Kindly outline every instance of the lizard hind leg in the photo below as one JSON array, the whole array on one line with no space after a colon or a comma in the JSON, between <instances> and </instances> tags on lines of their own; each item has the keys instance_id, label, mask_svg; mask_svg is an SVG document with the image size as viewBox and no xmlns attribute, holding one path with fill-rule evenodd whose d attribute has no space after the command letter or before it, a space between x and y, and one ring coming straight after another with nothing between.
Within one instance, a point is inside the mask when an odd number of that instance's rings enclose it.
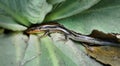
<instances>
[{"instance_id":1,"label":"lizard hind leg","mask_svg":"<svg viewBox=\"0 0 120 66\"><path fill-rule=\"evenodd\" d=\"M64 34L60 37L59 38L57 41L63 41L65 45L66 43L69 39L67 35L68 34ZM63 38L63 36L64 36L64 37Z\"/></svg>"}]
</instances>

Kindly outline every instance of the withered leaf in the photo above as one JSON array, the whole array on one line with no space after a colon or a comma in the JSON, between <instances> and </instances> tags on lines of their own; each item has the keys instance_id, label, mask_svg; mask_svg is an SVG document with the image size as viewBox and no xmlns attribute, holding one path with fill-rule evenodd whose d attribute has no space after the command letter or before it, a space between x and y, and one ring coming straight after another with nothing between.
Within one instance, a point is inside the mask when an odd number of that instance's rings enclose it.
<instances>
[{"instance_id":1,"label":"withered leaf","mask_svg":"<svg viewBox=\"0 0 120 66\"><path fill-rule=\"evenodd\" d=\"M86 48L87 54L91 56L97 60L98 61L102 62L104 64L108 64L112 66L119 66L120 62L120 48L118 47L104 46L87 46Z\"/></svg>"},{"instance_id":2,"label":"withered leaf","mask_svg":"<svg viewBox=\"0 0 120 66\"><path fill-rule=\"evenodd\" d=\"M111 66L119 66L120 62L119 64L120 60L120 48L119 47L107 46L93 46L85 45L86 50L87 54L96 59L96 60L101 62L105 64L109 64ZM93 30L90 35L87 35L91 37L100 39L105 41L106 40L107 41L114 42L119 44L120 42L120 34L116 33L105 33L101 31L95 30Z\"/></svg>"},{"instance_id":3,"label":"withered leaf","mask_svg":"<svg viewBox=\"0 0 120 66\"><path fill-rule=\"evenodd\" d=\"M120 34L116 33L105 33L101 31L95 30L93 30L89 36L88 34L88 36L96 38L103 40L109 41L113 42L120 43Z\"/></svg>"}]
</instances>

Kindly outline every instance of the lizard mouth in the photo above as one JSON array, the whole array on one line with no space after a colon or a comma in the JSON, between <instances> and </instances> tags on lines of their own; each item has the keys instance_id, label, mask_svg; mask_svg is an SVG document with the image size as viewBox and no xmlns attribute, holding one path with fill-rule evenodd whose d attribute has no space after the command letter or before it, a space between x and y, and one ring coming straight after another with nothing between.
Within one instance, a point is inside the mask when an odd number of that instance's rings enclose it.
<instances>
[{"instance_id":1,"label":"lizard mouth","mask_svg":"<svg viewBox=\"0 0 120 66\"><path fill-rule=\"evenodd\" d=\"M30 34L42 33L45 31L41 30L38 29L32 30L31 30L29 29L25 31L25 33Z\"/></svg>"}]
</instances>

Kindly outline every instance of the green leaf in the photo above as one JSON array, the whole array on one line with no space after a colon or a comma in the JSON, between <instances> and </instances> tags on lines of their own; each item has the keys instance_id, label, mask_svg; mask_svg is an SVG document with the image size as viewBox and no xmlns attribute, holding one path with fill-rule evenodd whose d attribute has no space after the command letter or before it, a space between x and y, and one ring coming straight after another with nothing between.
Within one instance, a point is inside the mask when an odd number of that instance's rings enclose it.
<instances>
[{"instance_id":1,"label":"green leaf","mask_svg":"<svg viewBox=\"0 0 120 66\"><path fill-rule=\"evenodd\" d=\"M51 11L52 7L52 5L47 3L46 0L27 0L29 1L23 0L17 0L22 2L20 3L23 5L22 3L26 4L25 5L21 7L23 8L22 14L26 17L27 17L27 18L30 22L34 24L39 23L41 23L44 19L46 15L47 14Z\"/></svg>"},{"instance_id":2,"label":"green leaf","mask_svg":"<svg viewBox=\"0 0 120 66\"><path fill-rule=\"evenodd\" d=\"M25 50L27 45L25 41L28 39L26 36L20 33L17 33L13 34L7 34L9 35L5 34L1 34L0 37L0 66L20 66L21 63L24 56Z\"/></svg>"},{"instance_id":3,"label":"green leaf","mask_svg":"<svg viewBox=\"0 0 120 66\"><path fill-rule=\"evenodd\" d=\"M27 43L29 44L27 45L26 51L24 56L23 63L22 64L23 66L39 66L40 63L40 59L41 59L40 56L42 53L41 53L40 43L38 37L34 35L30 35L29 39ZM35 58L33 58L34 56ZM32 58L33 58L33 59Z\"/></svg>"},{"instance_id":4,"label":"green leaf","mask_svg":"<svg viewBox=\"0 0 120 66\"><path fill-rule=\"evenodd\" d=\"M35 24L39 22L39 23L42 22L46 14L52 9L52 5L49 4L45 1L47 0L11 0L13 1L7 0L0 0L0 10L3 14L4 12L4 15L13 17L18 23L28 26L30 25L30 22Z\"/></svg>"},{"instance_id":5,"label":"green leaf","mask_svg":"<svg viewBox=\"0 0 120 66\"><path fill-rule=\"evenodd\" d=\"M38 40L38 37L34 35L31 35L30 38L29 42L27 43L29 43L28 48L27 48L25 57L24 57L26 60L31 58L33 56L39 55L38 56L30 61L31 62L25 63L25 66L71 66L75 65L76 66L76 64L68 57L61 52L53 43L49 37L39 38Z\"/></svg>"},{"instance_id":6,"label":"green leaf","mask_svg":"<svg viewBox=\"0 0 120 66\"><path fill-rule=\"evenodd\" d=\"M74 66L72 65L77 66L83 65L87 66L90 65L94 66L92 65L96 66L94 65L98 66L102 66L98 63L96 63L96 61L90 59L89 56L85 55L85 53L81 51L79 51L77 47L73 44L69 43L72 41L68 41L68 43L66 44L57 41L57 44L55 40L54 44L53 42L49 37L39 38L38 40L38 37L34 35L31 35L26 48L24 56L22 60L24 66ZM30 60L28 60L34 56L36 56L36 57ZM56 40L55 34L52 34L54 35L53 39L54 37L53 41L55 38ZM61 36L58 36L56 35L58 39ZM27 61L29 62L26 62Z\"/></svg>"},{"instance_id":7,"label":"green leaf","mask_svg":"<svg viewBox=\"0 0 120 66\"><path fill-rule=\"evenodd\" d=\"M65 27L67 27L69 29L73 30L77 32L79 32L83 34L90 34L93 29L98 29L96 30L102 31L108 33L120 33L120 27L119 29L120 23L119 25L120 21L120 12L119 14L120 10L120 1L116 0L103 0L105 1L101 1L97 4L88 10L81 13L72 17L57 21L60 23L65 25ZM105 5L103 6L100 5Z\"/></svg>"},{"instance_id":8,"label":"green leaf","mask_svg":"<svg viewBox=\"0 0 120 66\"><path fill-rule=\"evenodd\" d=\"M31 24L28 22L28 20L20 13L22 11L23 8L19 7L24 4L20 4L21 2L20 2L21 0L20 1L17 1L17 0L8 1L8 0L0 0L0 10L2 13L0 13L0 14L2 14L2 15L4 14L5 16L10 16L13 17L18 23L28 26ZM22 3L24 3L22 2ZM2 13L3 13L3 14Z\"/></svg>"},{"instance_id":9,"label":"green leaf","mask_svg":"<svg viewBox=\"0 0 120 66\"><path fill-rule=\"evenodd\" d=\"M26 27L16 23L12 18L1 15L0 16L0 27L11 30L16 31L22 31L28 29Z\"/></svg>"},{"instance_id":10,"label":"green leaf","mask_svg":"<svg viewBox=\"0 0 120 66\"><path fill-rule=\"evenodd\" d=\"M27 37L28 36L26 36L21 33L13 33L15 34L11 34L5 35L7 34L1 34L0 37L0 43L1 41L0 46L1 44L0 49L0 53L1 51L0 58L1 58L0 63L1 66L78 66L82 65L86 66L90 65L95 66L95 65L97 66L101 66L100 64L95 62L94 60L90 60L89 56L88 56L83 52L81 50L79 51L77 47L75 45L70 43L71 41L69 40L67 44L65 44L62 42L57 42L55 40L53 44L53 42L51 38L47 37L39 38L39 37L34 35L30 35L29 41ZM57 36L58 39L61 36L54 35L56 34L53 34L55 38L53 40L57 38L55 37ZM3 50L4 48L4 52Z\"/></svg>"},{"instance_id":11,"label":"green leaf","mask_svg":"<svg viewBox=\"0 0 120 66\"><path fill-rule=\"evenodd\" d=\"M92 1L86 0L66 0L65 2L61 3L61 6L60 6L55 9L49 14L47 16L45 20L47 21L59 19L68 17L79 13L89 8L100 1L101 0L90 0Z\"/></svg>"}]
</instances>

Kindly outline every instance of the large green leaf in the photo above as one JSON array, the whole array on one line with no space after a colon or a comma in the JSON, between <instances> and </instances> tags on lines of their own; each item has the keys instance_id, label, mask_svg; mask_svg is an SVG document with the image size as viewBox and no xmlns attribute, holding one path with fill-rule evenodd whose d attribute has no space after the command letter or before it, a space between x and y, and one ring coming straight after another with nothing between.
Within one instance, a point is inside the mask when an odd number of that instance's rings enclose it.
<instances>
[{"instance_id":1,"label":"large green leaf","mask_svg":"<svg viewBox=\"0 0 120 66\"><path fill-rule=\"evenodd\" d=\"M57 9L55 9L49 14L47 16L45 20L47 21L59 19L68 17L79 13L89 8L100 1L101 0L90 0L92 1L86 0L67 0L59 5L62 5L58 7L55 8Z\"/></svg>"},{"instance_id":2,"label":"large green leaf","mask_svg":"<svg viewBox=\"0 0 120 66\"><path fill-rule=\"evenodd\" d=\"M64 44L64 42L61 42L61 41L56 43L56 40L54 43L51 38L47 37L39 38L38 36L32 35L30 36L29 41L27 37L27 36L24 35L20 33L15 33L13 34L6 35L2 34L0 36L0 43L1 41L0 46L1 44L0 50L1 54L0 55L0 65L3 66L78 66L82 65L86 66L91 65L101 66L100 64L95 62L95 61L90 59L89 56L85 55L85 53L81 51L79 51L77 47L73 44L69 43L69 41L68 40L68 44ZM56 37L59 38L60 36ZM54 35L55 39L56 39L56 38ZM4 48L4 52L3 50Z\"/></svg>"},{"instance_id":3,"label":"large green leaf","mask_svg":"<svg viewBox=\"0 0 120 66\"><path fill-rule=\"evenodd\" d=\"M27 49L25 57L25 61L30 59L32 56L36 56L37 57L33 59L29 62L24 64L26 66L71 66L75 65L76 66L76 65L70 58L65 55L56 47L55 47L53 43L49 37L39 38L38 40L38 37L34 35L32 35L30 36L29 45Z\"/></svg>"},{"instance_id":4,"label":"large green leaf","mask_svg":"<svg viewBox=\"0 0 120 66\"><path fill-rule=\"evenodd\" d=\"M17 23L11 18L6 16L0 15L0 26L3 28L15 31L22 31L28 28L26 28L26 27L21 25Z\"/></svg>"},{"instance_id":5,"label":"large green leaf","mask_svg":"<svg viewBox=\"0 0 120 66\"><path fill-rule=\"evenodd\" d=\"M24 2L24 4L27 4L23 6L23 12L22 12L25 17L27 17L27 18L32 23L36 24L36 23L41 23L44 19L47 13L49 13L51 11L52 8L52 5L47 3L46 0L27 0L27 1L23 0L22 1L21 0L18 0L18 1ZM25 2L24 1L25 1ZM22 3L21 3L22 4Z\"/></svg>"},{"instance_id":6,"label":"large green leaf","mask_svg":"<svg viewBox=\"0 0 120 66\"><path fill-rule=\"evenodd\" d=\"M56 40L53 44L53 40L52 42L51 38L47 37L39 38L37 36L33 35L31 35L28 43L30 45L28 45L24 59L24 61L27 61L34 56L35 56L37 57L33 59L28 62L24 63L25 66L80 66L82 65L87 66L89 65L94 66L92 65L96 66L94 65L98 66L102 66L100 64L93 60L91 60L89 56L85 55L85 53L81 51L79 51L77 47L73 44L69 43L71 44L67 43L69 44L64 44L64 42L58 42L58 40L56 44ZM53 34L55 38L55 39L60 37L61 36L55 37L55 35Z\"/></svg>"},{"instance_id":7,"label":"large green leaf","mask_svg":"<svg viewBox=\"0 0 120 66\"><path fill-rule=\"evenodd\" d=\"M116 0L104 0L97 4L93 7L88 10L81 13L72 17L68 18L58 21L60 23L66 25L64 26L77 32L79 32L85 34L90 34L90 32L94 29L96 29L104 32L111 33L111 32L114 33L120 33L120 27L119 29L120 23L119 25L120 21L120 12L119 14L120 10L120 1ZM100 6L103 5L105 6Z\"/></svg>"},{"instance_id":8,"label":"large green leaf","mask_svg":"<svg viewBox=\"0 0 120 66\"><path fill-rule=\"evenodd\" d=\"M13 17L16 21L17 20L18 23L28 26L30 25L30 22L36 24L34 23L42 22L46 14L51 10L52 6L52 5L49 4L45 1L47 0L0 0L0 14Z\"/></svg>"},{"instance_id":9,"label":"large green leaf","mask_svg":"<svg viewBox=\"0 0 120 66\"><path fill-rule=\"evenodd\" d=\"M25 50L27 45L26 40L28 40L27 36L24 35L20 33L13 33L15 34L11 34L5 35L7 34L1 34L0 37L0 66L20 66L21 62L22 62L22 60L24 57Z\"/></svg>"},{"instance_id":10,"label":"large green leaf","mask_svg":"<svg viewBox=\"0 0 120 66\"><path fill-rule=\"evenodd\" d=\"M19 5L21 4L18 4L22 2L17 2L17 0L7 1L9 0L0 0L0 14L4 15L3 14L6 16L10 16L14 18L16 20L18 21L16 22L20 22L19 23L27 26L30 25L30 24L26 18L20 13L22 8L19 7L23 4ZM21 1L22 0L20 0L20 1ZM1 12L2 12L2 13L1 14Z\"/></svg>"}]
</instances>

